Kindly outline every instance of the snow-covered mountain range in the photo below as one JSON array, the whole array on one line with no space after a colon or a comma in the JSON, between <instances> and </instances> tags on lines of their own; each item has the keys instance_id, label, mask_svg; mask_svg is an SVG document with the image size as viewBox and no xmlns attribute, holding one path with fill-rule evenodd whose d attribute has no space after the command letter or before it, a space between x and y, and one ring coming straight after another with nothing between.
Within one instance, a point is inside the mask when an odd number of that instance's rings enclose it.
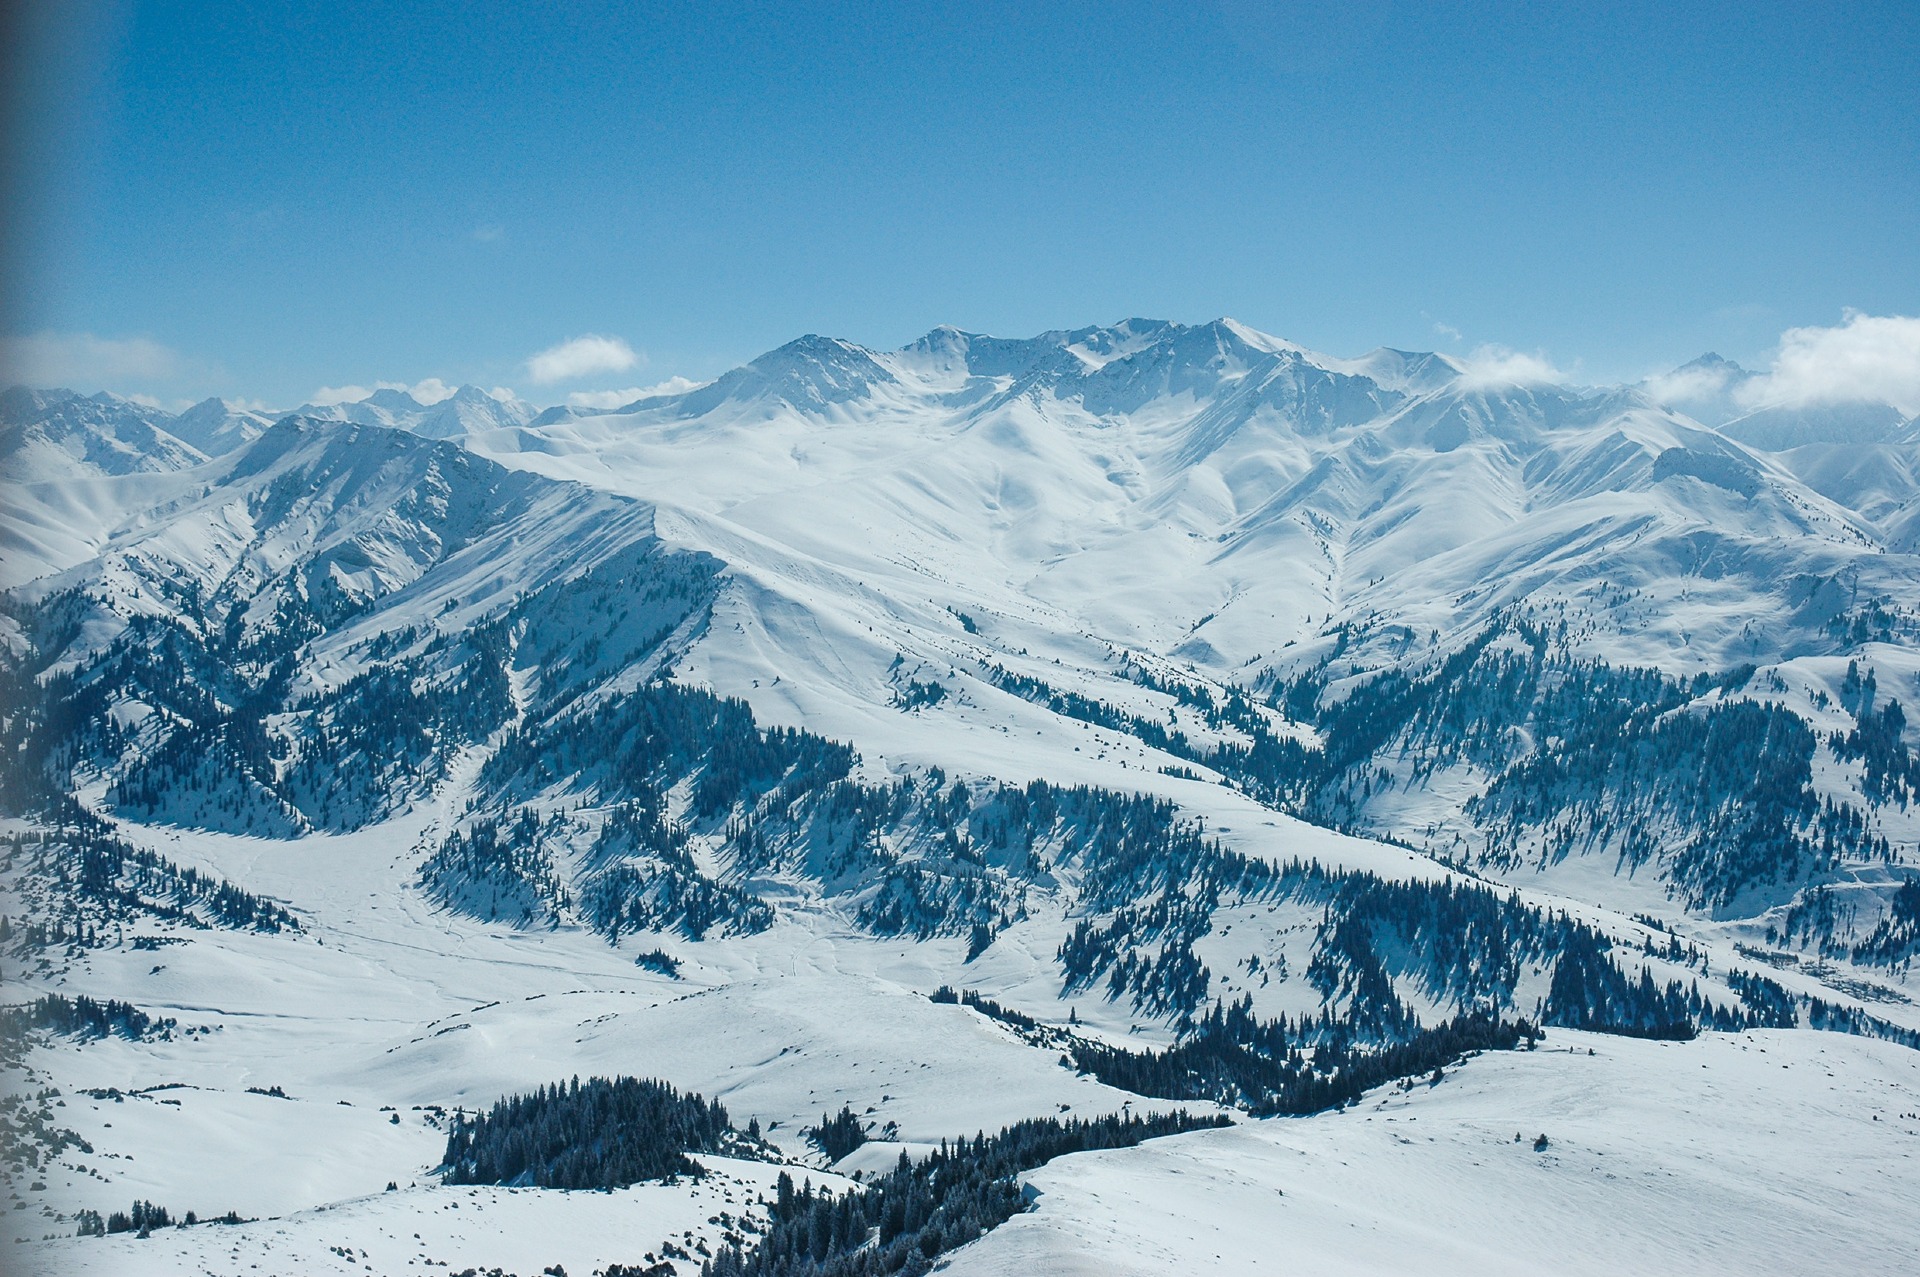
<instances>
[{"instance_id":1,"label":"snow-covered mountain range","mask_svg":"<svg viewBox=\"0 0 1920 1277\"><path fill-rule=\"evenodd\" d=\"M1805 1272L1850 1245L1854 1271L1882 1270L1917 1239L1897 1220L1860 1218L1848 1175L1803 1182L1805 1215L1753 1233L1762 1169L1860 1141L1919 1139L1920 761L1905 710L1920 698L1920 422L1880 403L1753 406L1750 373L1711 356L1639 387L1517 383L1435 353L1327 357L1228 320L1194 326L1139 320L1012 341L940 328L896 352L805 336L703 386L606 411L535 407L468 386L430 407L403 392L274 414L209 401L176 415L119 398L13 388L0 397L5 890L0 939L19 1032L13 1161L38 1175L15 1225L61 1271L243 1271L247 1265L679 1265L771 1259L799 1212L754 1157L800 1160L846 1199L944 1139L1050 1115L1202 1108L1243 1124L1041 1172L1038 1210L950 1256L957 1271L1065 1266L1110 1199L1201 1168L1260 1196L1293 1190L1292 1167L1421 1116L1447 1129L1445 1149L1367 1152L1379 1177L1475 1184L1500 1219L1537 1206L1585 1235L1608 1193L1545 1189L1579 1168L1682 1178L1569 1270L1653 1269L1682 1225ZM654 1074L756 1122L693 1189L646 1183L616 1195L624 1224L576 1194L436 1183L450 1111L576 1075ZM1226 1217L1090 1271L1256 1269L1258 1231ZM1636 1150L1631 1131L1712 1101L1737 1114L1721 1179L1688 1180L1693 1135ZM1791 1103L1745 1075L1760 1051L1838 1080L1795 1137L1739 1106ZM76 1215L138 1200L263 1222L74 1240ZM1371 1189L1354 1174L1301 1211L1302 1252L1336 1254ZM1365 1089L1467 1051L1532 1041L1465 1066L1460 1092ZM1483 1175L1476 1142L1515 1123L1574 1131ZM1523 1230L1458 1239L1457 1267L1530 1269ZM1583 1109L1578 1087L1644 1084L1646 1108ZM847 1104L871 1148L799 1129ZM923 1264L992 1225L973 1209L924 1251ZM1460 1211L1417 1193L1399 1226L1426 1229ZM458 1229L416 1222L458 1202L481 1208ZM1393 1266L1386 1241L1353 1252L1355 1272ZM1271 1117L1363 1102L1377 1116Z\"/></svg>"}]
</instances>

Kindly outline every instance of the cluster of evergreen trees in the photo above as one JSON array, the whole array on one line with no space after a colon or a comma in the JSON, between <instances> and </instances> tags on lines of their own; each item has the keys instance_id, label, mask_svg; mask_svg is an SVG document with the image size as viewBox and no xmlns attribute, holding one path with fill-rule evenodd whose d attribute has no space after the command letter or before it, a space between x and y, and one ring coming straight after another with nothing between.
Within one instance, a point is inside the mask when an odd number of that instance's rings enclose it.
<instances>
[{"instance_id":1,"label":"cluster of evergreen trees","mask_svg":"<svg viewBox=\"0 0 1920 1277\"><path fill-rule=\"evenodd\" d=\"M974 990L955 990L951 985L942 985L929 995L929 1000L936 1004L963 1005L977 1010L988 1017L1020 1030L1032 1033L1041 1032L1045 1027L1036 1019L983 996Z\"/></svg>"},{"instance_id":2,"label":"cluster of evergreen trees","mask_svg":"<svg viewBox=\"0 0 1920 1277\"><path fill-rule=\"evenodd\" d=\"M305 717L297 756L285 776L284 789L290 802L317 828L354 829L390 815L442 776L458 748L487 738L513 715L514 708L507 666L512 654L504 625L497 623L469 630L457 643L444 639L429 643L418 658L378 663L341 686L299 706Z\"/></svg>"},{"instance_id":3,"label":"cluster of evergreen trees","mask_svg":"<svg viewBox=\"0 0 1920 1277\"><path fill-rule=\"evenodd\" d=\"M855 756L849 747L796 729L758 729L746 702L666 682L652 682L623 695L602 698L583 706L568 700L526 720L489 760L479 780L490 797L537 791L559 784L609 797L638 798L650 787L665 790L686 777L696 777L691 815L696 822L721 814L742 800L759 800L781 785L790 799L849 773Z\"/></svg>"},{"instance_id":4,"label":"cluster of evergreen trees","mask_svg":"<svg viewBox=\"0 0 1920 1277\"><path fill-rule=\"evenodd\" d=\"M70 1149L89 1155L95 1152L91 1144L73 1130L58 1125L53 1105L59 1101L59 1091L50 1087L29 1094L23 1088L11 1094L0 1095L0 1163L9 1179L21 1183L27 1175L52 1169L63 1154ZM20 1045L19 1040L0 1036L0 1065L18 1069L20 1062L15 1053Z\"/></svg>"},{"instance_id":5,"label":"cluster of evergreen trees","mask_svg":"<svg viewBox=\"0 0 1920 1277\"><path fill-rule=\"evenodd\" d=\"M1697 1035L1696 1019L1706 1008L1719 1009L1703 1002L1696 984L1690 997L1675 981L1660 987L1643 965L1638 982L1629 979L1584 928L1570 936L1557 961L1546 1003L1546 1023L1556 1026L1667 1040L1689 1040ZM1726 1027L1741 1027L1737 1019Z\"/></svg>"},{"instance_id":6,"label":"cluster of evergreen trees","mask_svg":"<svg viewBox=\"0 0 1920 1277\"><path fill-rule=\"evenodd\" d=\"M0 919L0 941L12 952L39 953L61 946L91 947L112 942L115 929L140 919L163 919L194 927L212 926L270 932L299 929L298 920L283 907L195 869L179 866L159 854L127 843L107 825L69 800L53 812L54 827L38 832L0 837L0 871L26 906L25 917Z\"/></svg>"},{"instance_id":7,"label":"cluster of evergreen trees","mask_svg":"<svg viewBox=\"0 0 1920 1277\"><path fill-rule=\"evenodd\" d=\"M1915 954L1920 952L1920 876L1909 875L1889 897L1886 911L1869 934L1852 947L1851 956L1856 961L1888 966L1910 966Z\"/></svg>"},{"instance_id":8,"label":"cluster of evergreen trees","mask_svg":"<svg viewBox=\"0 0 1920 1277\"><path fill-rule=\"evenodd\" d=\"M1419 1018L1395 990L1407 980L1462 1009L1510 1007L1526 969L1564 962L1560 999L1547 1001L1548 1022L1588 1027L1677 1025L1683 1015L1670 1015L1672 994L1683 1013L1717 1028L1746 1023L1740 1014L1676 986L1647 995L1603 955L1611 942L1583 922L1525 904L1515 895L1454 878L1396 881L1296 860L1280 866L1262 864L1234 874L1230 888L1240 899L1306 906L1318 912L1314 952L1305 974L1327 1005L1325 1035L1376 1042L1402 1041L1420 1028ZM1135 1009L1197 1016L1206 1004L1212 974L1192 956L1192 943L1209 932L1218 897L1164 894L1099 918L1078 920L1057 954L1063 973L1063 994L1090 987L1104 975L1109 998L1130 997ZM1649 997L1662 1009L1648 1010Z\"/></svg>"},{"instance_id":9,"label":"cluster of evergreen trees","mask_svg":"<svg viewBox=\"0 0 1920 1277\"><path fill-rule=\"evenodd\" d=\"M1863 964L1884 966L1902 971L1910 968L1920 949L1920 879L1909 871L1901 875L1891 889L1870 893L1860 891L1838 892L1825 883L1804 889L1777 920L1768 924L1766 935L1770 944L1812 945L1822 959L1848 959ZM1860 936L1863 907L1874 921L1870 930Z\"/></svg>"},{"instance_id":10,"label":"cluster of evergreen trees","mask_svg":"<svg viewBox=\"0 0 1920 1277\"><path fill-rule=\"evenodd\" d=\"M1725 974L1728 985L1739 997L1748 1014L1752 1027L1771 1028L1792 1028L1798 1025L1798 1000L1791 992L1774 980L1739 968L1731 968Z\"/></svg>"},{"instance_id":11,"label":"cluster of evergreen trees","mask_svg":"<svg viewBox=\"0 0 1920 1277\"><path fill-rule=\"evenodd\" d=\"M570 901L556 869L548 840L561 821L554 815L543 821L531 808L520 808L499 818L484 817L450 834L419 868L418 880L432 898L449 907L479 918L528 926L543 921L556 921Z\"/></svg>"},{"instance_id":12,"label":"cluster of evergreen trees","mask_svg":"<svg viewBox=\"0 0 1920 1277\"><path fill-rule=\"evenodd\" d=\"M986 668L987 679L1002 690L1067 717L1130 735L1148 746L1216 770L1259 800L1277 806L1293 806L1311 786L1317 759L1293 737L1276 733L1245 692L1227 688L1219 699L1202 687L1157 675L1136 661L1124 660L1123 667L1136 682L1174 696L1180 704L1194 711L1210 728L1234 730L1250 738L1244 744L1230 741L1208 747L1195 743L1183 730L1071 691L1054 688L1042 680L992 664Z\"/></svg>"},{"instance_id":13,"label":"cluster of evergreen trees","mask_svg":"<svg viewBox=\"0 0 1920 1277\"><path fill-rule=\"evenodd\" d=\"M1167 725L993 665L986 673L997 686L1060 714L1131 734L1147 744L1214 769L1260 800L1337 827L1366 826L1369 802L1386 785L1416 786L1444 767L1469 762L1494 778L1466 812L1480 829L1488 861L1511 865L1528 856L1551 860L1575 853L1606 852L1632 867L1658 856L1691 907L1722 905L1754 886L1788 886L1848 859L1891 859L1892 849L1850 804L1816 800L1810 783L1815 737L1804 720L1779 704L1710 698L1743 687L1755 673L1751 665L1689 679L1566 656L1558 641L1565 633L1518 616L1504 616L1424 676L1389 668L1332 693L1334 664L1356 634L1346 632L1322 666L1274 689L1272 705L1320 729L1322 748L1311 750L1276 732L1246 694L1231 688L1221 695L1127 662L1134 680L1173 696L1215 729L1239 732L1248 742L1203 748ZM1891 702L1834 744L1841 757L1865 760L1869 803L1905 802L1920 786L1920 759L1903 744L1904 716ZM1862 705L1872 701L1856 674Z\"/></svg>"},{"instance_id":14,"label":"cluster of evergreen trees","mask_svg":"<svg viewBox=\"0 0 1920 1277\"><path fill-rule=\"evenodd\" d=\"M1259 1115L1310 1113L1349 1103L1376 1085L1439 1068L1469 1052L1534 1044L1540 1031L1524 1018L1505 1020L1487 1011L1467 1011L1442 1024L1423 1028L1407 1013L1396 1026L1380 1024L1381 997L1355 999L1344 1018L1325 1006L1316 1018L1258 1020L1248 998L1222 1005L1187 1024L1175 1045L1160 1051L1133 1051L1078 1037L1070 1038L1066 1056L1077 1069L1113 1086L1156 1097L1237 1105ZM1566 927L1545 1007L1547 1024L1635 1036L1676 1039L1693 1038L1699 1025L1722 1030L1792 1026L1796 1021L1794 998L1776 983L1748 973L1735 972L1742 1007L1727 1007L1673 981L1659 986L1644 966L1637 981L1628 979L1605 951L1605 939L1581 924Z\"/></svg>"},{"instance_id":15,"label":"cluster of evergreen trees","mask_svg":"<svg viewBox=\"0 0 1920 1277\"><path fill-rule=\"evenodd\" d=\"M1191 945L1212 929L1212 914L1218 900L1163 891L1142 905L1121 907L1101 922L1081 918L1055 954L1063 972L1063 995L1087 988L1105 972L1108 1000L1126 998L1136 1010L1149 1014L1180 1016L1205 1002L1213 973L1195 954Z\"/></svg>"},{"instance_id":16,"label":"cluster of evergreen trees","mask_svg":"<svg viewBox=\"0 0 1920 1277\"><path fill-rule=\"evenodd\" d=\"M588 863L595 866L581 882L581 910L589 925L615 943L624 932L675 930L697 941L714 931L751 935L772 925L773 911L764 901L734 884L717 881L701 872L690 851L687 830L666 816L664 797L650 784L637 782L635 799L615 807L605 820L589 852Z\"/></svg>"},{"instance_id":17,"label":"cluster of evergreen trees","mask_svg":"<svg viewBox=\"0 0 1920 1277\"><path fill-rule=\"evenodd\" d=\"M570 1189L623 1187L640 1181L701 1173L689 1153L718 1151L731 1129L724 1106L691 1093L684 1095L665 1082L627 1077L576 1079L499 1100L487 1113L457 1117L450 1128L441 1173L447 1184L508 1184Z\"/></svg>"},{"instance_id":18,"label":"cluster of evergreen trees","mask_svg":"<svg viewBox=\"0 0 1920 1277\"><path fill-rule=\"evenodd\" d=\"M1342 1041L1328 1020L1318 1024L1257 1020L1246 1002L1215 1010L1195 1023L1177 1044L1163 1050L1134 1051L1076 1037L1068 1052L1074 1067L1106 1084L1144 1095L1176 1100L1204 1100L1241 1107L1258 1116L1309 1114L1355 1102L1367 1090L1390 1081L1429 1073L1477 1050L1509 1050L1538 1040L1538 1029L1523 1019L1505 1021L1485 1013L1468 1013L1431 1028L1417 1030L1402 1041L1373 1049Z\"/></svg>"},{"instance_id":19,"label":"cluster of evergreen trees","mask_svg":"<svg viewBox=\"0 0 1920 1277\"><path fill-rule=\"evenodd\" d=\"M578 577L543 585L488 622L444 634L432 626L401 625L354 645L366 668L343 685L301 699L290 691L312 642L369 609L381 589L339 589L332 567L344 557L363 570L365 552L351 539L264 581L242 572L209 593L189 579L144 582L165 596L172 613L122 612L111 589L77 587L34 600L0 595L0 606L28 638L26 650L0 655L0 747L13 762L0 777L0 812L38 812L71 791L74 768L85 764L110 778L109 801L131 816L286 838L313 828L352 829L382 818L431 787L460 747L486 738L516 714L509 667L521 635L544 657L543 684L552 700L578 694L589 682L645 660L681 621L711 601L718 564L707 555L666 553L651 539L637 543ZM401 510L403 522L439 526L451 507L505 497L488 489ZM119 629L103 649L87 651L71 669L47 675L98 624L108 612ZM290 473L259 498L263 518L285 517L313 495L283 490ZM138 729L122 728L112 709L130 702L145 707ZM431 555L451 551L428 540Z\"/></svg>"},{"instance_id":20,"label":"cluster of evergreen trees","mask_svg":"<svg viewBox=\"0 0 1920 1277\"><path fill-rule=\"evenodd\" d=\"M868 1140L863 1124L848 1106L844 1105L838 1114L824 1115L818 1125L804 1128L803 1135L819 1147L830 1163L835 1162L855 1151Z\"/></svg>"},{"instance_id":21,"label":"cluster of evergreen trees","mask_svg":"<svg viewBox=\"0 0 1920 1277\"><path fill-rule=\"evenodd\" d=\"M177 1218L165 1207L143 1200L136 1200L128 1211L114 1211L103 1218L98 1211L83 1208L75 1215L78 1236L104 1236L131 1232L142 1238L149 1236L152 1230L169 1227L190 1227L201 1223L236 1224L244 1222L237 1212L229 1211L224 1215L203 1220L192 1210Z\"/></svg>"},{"instance_id":22,"label":"cluster of evergreen trees","mask_svg":"<svg viewBox=\"0 0 1920 1277\"><path fill-rule=\"evenodd\" d=\"M1906 718L1899 701L1890 699L1875 711L1867 710L1857 717L1854 730L1846 734L1835 733L1831 741L1835 754L1844 761L1859 760L1863 765L1863 791L1872 801L1897 804L1904 809L1920 790L1920 756L1905 745ZM1872 697L1863 688L1860 701L1870 705Z\"/></svg>"},{"instance_id":23,"label":"cluster of evergreen trees","mask_svg":"<svg viewBox=\"0 0 1920 1277\"><path fill-rule=\"evenodd\" d=\"M36 1000L0 1009L0 1039L18 1039L34 1029L82 1039L95 1039L116 1036L132 1040L167 1036L177 1023L171 1018L154 1019L131 1004L116 1000L98 1000L82 995L47 994Z\"/></svg>"},{"instance_id":24,"label":"cluster of evergreen trees","mask_svg":"<svg viewBox=\"0 0 1920 1277\"><path fill-rule=\"evenodd\" d=\"M903 1154L893 1172L839 1195L794 1184L789 1174L780 1175L770 1229L750 1252L738 1245L719 1251L702 1269L703 1277L867 1277L926 1273L939 1255L963 1245L1025 1208L1016 1176L1068 1153L1134 1146L1148 1138L1229 1125L1228 1118L1176 1113L1144 1117L1112 1116L1088 1120L1034 1119L942 1147L916 1163Z\"/></svg>"},{"instance_id":25,"label":"cluster of evergreen trees","mask_svg":"<svg viewBox=\"0 0 1920 1277\"><path fill-rule=\"evenodd\" d=\"M103 1222L96 1212L82 1211L80 1218L80 1235L97 1235L135 1232L144 1237L153 1229L172 1226L175 1221L166 1208L144 1200L136 1200L128 1212L113 1212Z\"/></svg>"},{"instance_id":26,"label":"cluster of evergreen trees","mask_svg":"<svg viewBox=\"0 0 1920 1277\"><path fill-rule=\"evenodd\" d=\"M1856 910L1852 905L1843 905L1828 884L1819 884L1807 888L1797 895L1778 922L1770 922L1767 931L1768 943L1815 943L1822 957L1841 957L1846 952L1839 933L1853 928Z\"/></svg>"},{"instance_id":27,"label":"cluster of evergreen trees","mask_svg":"<svg viewBox=\"0 0 1920 1277\"><path fill-rule=\"evenodd\" d=\"M1898 1025L1853 1006L1828 1001L1817 996L1808 998L1806 1023L1809 1028L1841 1032L1893 1042L1920 1051L1920 1032Z\"/></svg>"}]
</instances>

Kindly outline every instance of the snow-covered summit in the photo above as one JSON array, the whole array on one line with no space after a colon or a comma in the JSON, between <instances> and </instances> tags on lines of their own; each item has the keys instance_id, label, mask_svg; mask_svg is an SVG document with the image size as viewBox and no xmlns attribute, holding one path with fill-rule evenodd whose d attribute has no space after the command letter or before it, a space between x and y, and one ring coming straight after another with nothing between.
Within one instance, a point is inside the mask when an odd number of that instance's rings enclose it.
<instances>
[{"instance_id":1,"label":"snow-covered summit","mask_svg":"<svg viewBox=\"0 0 1920 1277\"><path fill-rule=\"evenodd\" d=\"M256 439L272 424L273 418L266 413L213 396L184 410L170 422L171 432L209 456L221 455Z\"/></svg>"},{"instance_id":2,"label":"snow-covered summit","mask_svg":"<svg viewBox=\"0 0 1920 1277\"><path fill-rule=\"evenodd\" d=\"M307 404L293 411L303 417L406 429L429 438L458 440L472 433L526 425L534 419L538 410L514 396L503 396L470 384L461 386L450 395L429 404L420 402L407 390L388 387L379 389L363 399L320 405Z\"/></svg>"},{"instance_id":3,"label":"snow-covered summit","mask_svg":"<svg viewBox=\"0 0 1920 1277\"><path fill-rule=\"evenodd\" d=\"M75 464L82 473L115 475L183 469L206 460L204 453L172 432L173 413L105 392L86 397L68 390L37 390L17 385L0 392L0 463L12 480L65 476Z\"/></svg>"}]
</instances>

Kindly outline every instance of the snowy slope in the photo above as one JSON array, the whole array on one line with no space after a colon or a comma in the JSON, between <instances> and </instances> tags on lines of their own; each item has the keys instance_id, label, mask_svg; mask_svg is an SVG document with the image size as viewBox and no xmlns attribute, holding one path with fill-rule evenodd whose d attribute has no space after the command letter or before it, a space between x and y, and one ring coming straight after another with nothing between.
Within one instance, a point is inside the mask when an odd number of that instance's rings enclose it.
<instances>
[{"instance_id":1,"label":"snowy slope","mask_svg":"<svg viewBox=\"0 0 1920 1277\"><path fill-rule=\"evenodd\" d=\"M1807 640L1806 630L1779 627L1760 653L1738 622L1792 576L1850 571L1911 585L1911 559L1888 560L1881 529L1859 510L1806 489L1790 474L1633 394L1593 395L1546 387L1421 386L1386 375L1387 385L1344 370L1381 364L1314 357L1226 322L1190 329L1132 321L1115 329L1005 342L940 330L900 352L879 353L808 338L691 394L476 442L508 463L624 490L729 526L688 539L748 532L853 571L914 578L916 592L972 594L975 602L1049 606L1078 627L1227 673L1326 631L1334 619L1380 616L1454 633L1519 600L1552 607L1601 579L1634 584L1670 604L1711 560L1713 597L1653 625L1611 622L1611 652L1671 666L1729 663Z\"/></svg>"},{"instance_id":2,"label":"snowy slope","mask_svg":"<svg viewBox=\"0 0 1920 1277\"><path fill-rule=\"evenodd\" d=\"M168 430L173 415L104 392L87 398L66 390L38 391L15 385L0 394L0 464L10 481L62 478L74 473L112 475L185 469L204 459L204 454Z\"/></svg>"},{"instance_id":3,"label":"snowy slope","mask_svg":"<svg viewBox=\"0 0 1920 1277\"><path fill-rule=\"evenodd\" d=\"M435 1186L447 1114L572 1075L651 1074L719 1099L818 1179L825 1160L798 1132L847 1103L880 1140L840 1168L882 1171L895 1153L1029 1117L1167 1107L1062 1065L1060 1033L1138 1050L1177 1042L1214 997L1267 1017L1357 1016L1391 1003L1428 1026L1490 998L1504 1014L1543 1013L1573 927L1608 941L1624 975L1694 991L1725 1016L1755 1013L1733 977L1765 976L1796 1021L1897 1038L1920 1030L1903 891L1920 837L1910 739L1886 706L1920 697L1912 424L1886 423L1869 456L1818 414L1684 415L1640 390L1482 384L1441 356L1395 351L1331 358L1235 323L1129 322L1011 340L941 329L896 352L807 336L705 386L602 413L545 413L468 387L431 407L398 390L271 423L213 400L168 422L106 399L10 398L69 434L22 426L5 511L7 688L42 708L2 716L9 743L128 847L111 895L46 876L23 841L0 868L12 923L70 892L92 932L35 948L8 930L7 1002L51 992L124 1000L175 1025L139 1040L43 1038L12 1081L95 1151L64 1150L9 1215L44 1272L397 1271L435 1262L578 1272L713 1245L771 1181L767 1163L725 1163L710 1180L601 1194ZM1030 1176L1038 1207L953 1258L957 1271L1402 1270L1415 1253L1444 1271L1580 1271L1894 1269L1916 1240L1904 1213L1920 1054L1861 1036L1758 1029L1663 1044L1554 1028L1540 1051L1482 1055L1434 1088L1059 1162ZM124 1210L134 1199L257 1221L103 1239L71 1237L73 1212ZM1154 854L1188 856L1169 880L1102 841L1100 819L1137 793L1170 803ZM1620 713L1621 753L1582 739L1568 774L1564 688ZM288 909L297 926L222 923L186 872ZM944 984L980 991L1040 1030L927 996ZM592 908L618 869L639 883L612 928ZM1088 927L1112 948L1078 983L1064 957ZM1722 853L1766 841L1789 841L1761 870ZM47 829L10 790L9 835ZM1778 825L1730 824L1786 792ZM658 949L680 964L676 979L636 960Z\"/></svg>"},{"instance_id":4,"label":"snowy slope","mask_svg":"<svg viewBox=\"0 0 1920 1277\"><path fill-rule=\"evenodd\" d=\"M1894 1274L1910 1270L1913 1244L1909 1206L1920 1180L1920 1057L1904 1049L1820 1035L1757 1033L1675 1046L1568 1032L1533 1053L1480 1057L1435 1086L1384 1093L1345 1113L1178 1136L1139 1149L1072 1157L1027 1177L1037 1206L955 1256L954 1274L1374 1273L1565 1274Z\"/></svg>"},{"instance_id":5,"label":"snowy slope","mask_svg":"<svg viewBox=\"0 0 1920 1277\"><path fill-rule=\"evenodd\" d=\"M168 423L170 432L209 456L221 455L251 442L265 432L272 424L272 417L260 411L231 403L218 397L205 400L186 409Z\"/></svg>"},{"instance_id":6,"label":"snowy slope","mask_svg":"<svg viewBox=\"0 0 1920 1277\"><path fill-rule=\"evenodd\" d=\"M749 700L762 716L853 740L891 760L950 760L1017 779L1063 765L1004 695L979 683L985 664L1009 665L1116 705L1138 701L1115 667L1121 652L1215 683L1267 690L1301 674L1430 669L1489 628L1517 618L1555 630L1557 652L1691 677L1753 663L1784 682L1817 689L1860 633L1906 645L1919 634L1920 565L1908 542L1915 507L1901 475L1914 449L1898 441L1841 474L1748 448L1632 391L1481 384L1436 358L1381 351L1354 361L1316 355L1226 320L1193 328L1139 320L1012 341L941 329L895 353L807 337L699 390L610 413L474 437L474 446L506 464L642 497L656 504L663 536L725 560L732 570L709 636L681 664L687 677ZM1342 818L1419 843L1475 836L1457 817L1489 775ZM961 694L912 717L887 711L893 680L938 676ZM1890 695L1914 701L1904 656L1883 653ZM1884 812L1874 835L1910 842L1905 818ZM1817 434L1821 409L1795 417ZM1152 771L1170 762L1133 752Z\"/></svg>"}]
</instances>

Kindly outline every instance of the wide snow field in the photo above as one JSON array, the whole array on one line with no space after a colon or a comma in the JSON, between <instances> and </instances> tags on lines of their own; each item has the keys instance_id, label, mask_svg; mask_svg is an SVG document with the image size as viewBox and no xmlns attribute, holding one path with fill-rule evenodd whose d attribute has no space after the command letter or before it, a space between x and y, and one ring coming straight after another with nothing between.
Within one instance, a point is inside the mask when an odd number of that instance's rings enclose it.
<instances>
[{"instance_id":1,"label":"wide snow field","mask_svg":"<svg viewBox=\"0 0 1920 1277\"><path fill-rule=\"evenodd\" d=\"M498 1268L531 1277L554 1265L584 1277L617 1262L635 1266L670 1255L669 1243L691 1258L678 1261L680 1273L697 1273L702 1255L720 1246L727 1221L749 1213L753 1202L772 1195L780 1166L722 1158L702 1158L711 1173L699 1181L639 1185L615 1193L486 1187L406 1189L251 1223L162 1229L143 1239L127 1234L101 1238L70 1239L35 1247L23 1277L160 1277L164 1274L244 1274L248 1277L349 1273L392 1274ZM816 1172L815 1181L838 1182Z\"/></svg>"},{"instance_id":2,"label":"wide snow field","mask_svg":"<svg viewBox=\"0 0 1920 1277\"><path fill-rule=\"evenodd\" d=\"M1479 1055L1434 1084L1384 1088L1344 1113L1257 1122L1151 1142L1137 1149L1064 1157L1028 1176L1034 1208L949 1258L955 1277L1217 1273L1380 1274L1884 1274L1913 1272L1913 1207L1920 1190L1920 1053L1864 1039L1808 1031L1710 1035L1692 1043L1658 1043L1556 1030L1538 1051ZM722 1213L749 1214L779 1168L705 1158L716 1173L703 1182L644 1186L616 1193L412 1187L240 1225L161 1230L150 1238L64 1239L25 1247L28 1277L79 1274L393 1273L495 1266L528 1277L557 1262L577 1277L615 1261L632 1263L671 1240L694 1256L679 1271L698 1272L698 1241L718 1244Z\"/></svg>"},{"instance_id":3,"label":"wide snow field","mask_svg":"<svg viewBox=\"0 0 1920 1277\"><path fill-rule=\"evenodd\" d=\"M1433 1086L1380 1090L1346 1113L1259 1122L1152 1142L1138 1149L1061 1158L1028 1177L1036 1205L953 1258L954 1277L1224 1273L1471 1275L1512 1274L1888 1274L1916 1272L1915 1206L1920 1192L1920 1053L1878 1042L1817 1032L1757 1032L1669 1044L1554 1030L1538 1052L1483 1054Z\"/></svg>"}]
</instances>

